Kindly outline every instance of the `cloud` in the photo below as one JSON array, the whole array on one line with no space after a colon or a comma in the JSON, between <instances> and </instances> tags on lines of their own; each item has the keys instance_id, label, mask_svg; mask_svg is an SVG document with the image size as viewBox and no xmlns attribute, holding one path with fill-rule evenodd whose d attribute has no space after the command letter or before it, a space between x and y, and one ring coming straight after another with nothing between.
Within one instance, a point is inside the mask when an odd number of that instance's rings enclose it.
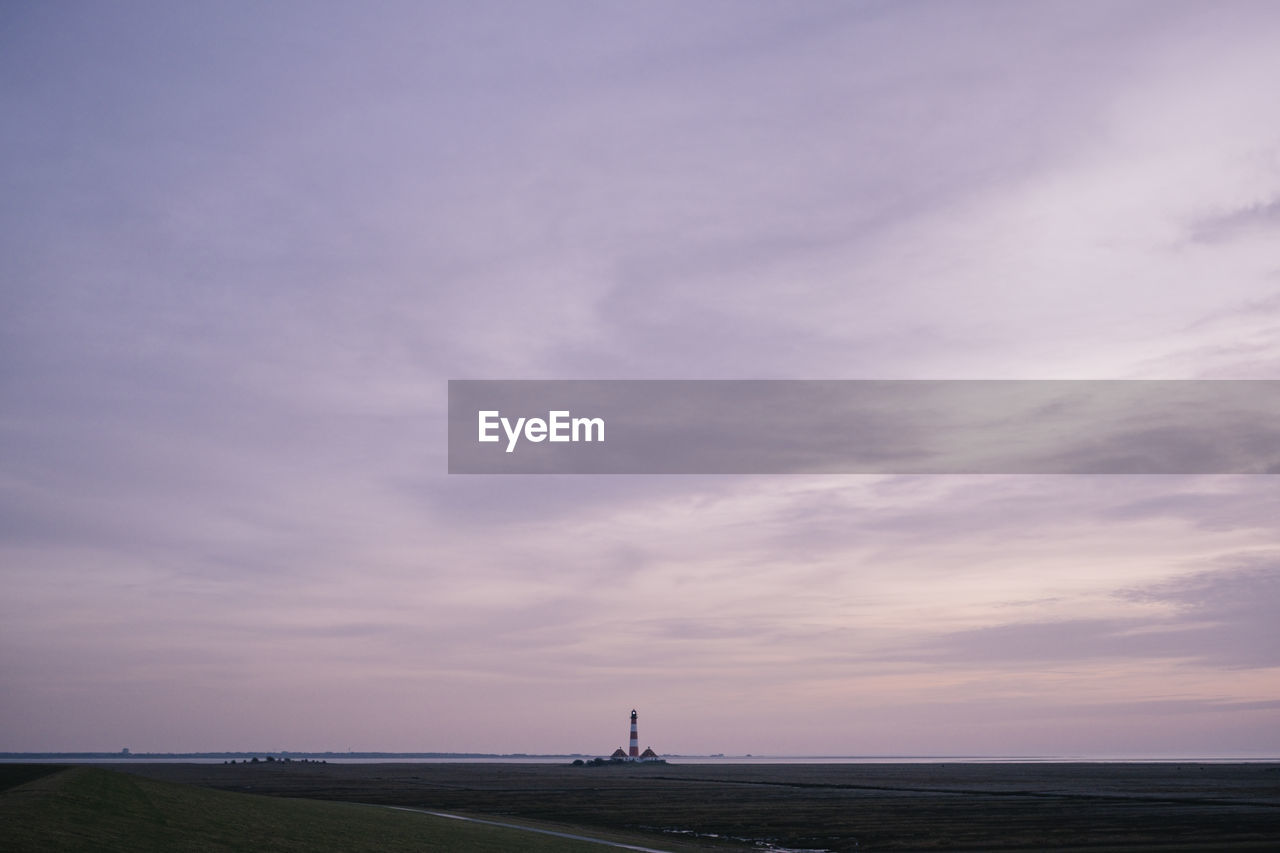
<instances>
[{"instance_id":1,"label":"cloud","mask_svg":"<svg viewBox=\"0 0 1280 853\"><path fill-rule=\"evenodd\" d=\"M1280 599L1280 562L1270 555L1233 568L1203 572L1116 593L1123 600L1162 607L1163 615L1103 619L1093 618L1007 623L939 635L904 657L973 666L988 664L1078 664L1100 659L1175 659L1201 666L1237 668L1268 668L1280 666L1280 634L1274 630L1273 608Z\"/></svg>"},{"instance_id":2,"label":"cloud","mask_svg":"<svg viewBox=\"0 0 1280 853\"><path fill-rule=\"evenodd\" d=\"M1201 220L1192 226L1192 240L1204 242L1218 242L1232 239L1242 234L1255 231L1268 232L1280 227L1280 200L1274 200L1269 202L1252 204L1223 214Z\"/></svg>"},{"instance_id":3,"label":"cloud","mask_svg":"<svg viewBox=\"0 0 1280 853\"><path fill-rule=\"evenodd\" d=\"M575 748L614 704L664 706L682 730L718 740L727 699L742 749L764 752L771 737L817 751L858 707L867 728L909 750L943 731L929 710L942 694L972 700L989 680L1043 697L1027 717L1073 701L1082 683L1096 684L1100 703L1176 701L1266 710L1273 687L1240 682L1276 660L1261 603L1274 600L1273 564L1219 563L1244 549L1275 547L1275 490L1267 478L808 477L452 478L443 473L447 378L1099 378L1275 375L1275 112L1263 81L1276 78L1274 9L1233 5L1232 12L1141 4L549 5L524 15L505 5L235 6L7 10L0 54L0 161L7 191L0 198L0 661L7 748ZM500 720L516 702L547 723L534 744ZM1073 655L1085 674L1065 688L1038 670ZM1169 437L1144 431L1107 451L1133 453ZM1110 664L1132 658L1148 680L1110 679ZM1209 743L1212 731L1181 727L1168 742ZM1004 725L998 702L982 709L984 725Z\"/></svg>"}]
</instances>

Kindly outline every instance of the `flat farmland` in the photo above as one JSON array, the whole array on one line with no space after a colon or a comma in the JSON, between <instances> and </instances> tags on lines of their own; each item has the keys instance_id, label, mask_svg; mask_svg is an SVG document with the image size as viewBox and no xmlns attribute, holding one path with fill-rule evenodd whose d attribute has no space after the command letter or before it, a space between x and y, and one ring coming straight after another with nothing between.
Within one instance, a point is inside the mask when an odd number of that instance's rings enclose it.
<instances>
[{"instance_id":1,"label":"flat farmland","mask_svg":"<svg viewBox=\"0 0 1280 853\"><path fill-rule=\"evenodd\" d=\"M656 846L679 841L712 849L871 850L1280 850L1280 764L1102 764L1098 763L808 764L585 766L513 763L335 764L266 762L257 764L118 764L115 768L159 779L256 794L415 807L494 818L505 817L643 834Z\"/></svg>"},{"instance_id":2,"label":"flat farmland","mask_svg":"<svg viewBox=\"0 0 1280 853\"><path fill-rule=\"evenodd\" d=\"M607 838L578 836L558 830L486 824L374 806L228 792L144 778L95 766L45 767L27 765L0 774L0 849L8 853L297 853L599 853L630 843L633 850L638 839L609 833ZM670 853L684 853L692 848L678 847Z\"/></svg>"}]
</instances>

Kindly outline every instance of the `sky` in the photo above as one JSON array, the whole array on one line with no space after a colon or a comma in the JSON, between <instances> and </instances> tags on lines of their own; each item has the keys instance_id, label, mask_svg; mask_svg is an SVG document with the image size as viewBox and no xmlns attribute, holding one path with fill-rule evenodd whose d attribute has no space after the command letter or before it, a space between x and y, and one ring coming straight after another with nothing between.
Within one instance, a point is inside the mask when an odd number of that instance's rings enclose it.
<instances>
[{"instance_id":1,"label":"sky","mask_svg":"<svg viewBox=\"0 0 1280 853\"><path fill-rule=\"evenodd\" d=\"M482 2L5 4L0 25L0 751L384 750L607 754L625 742L630 709L639 710L641 747L682 754L1280 756L1280 478L1273 476L471 476L445 473L448 379L1280 379L1280 7L1271 2Z\"/></svg>"}]
</instances>

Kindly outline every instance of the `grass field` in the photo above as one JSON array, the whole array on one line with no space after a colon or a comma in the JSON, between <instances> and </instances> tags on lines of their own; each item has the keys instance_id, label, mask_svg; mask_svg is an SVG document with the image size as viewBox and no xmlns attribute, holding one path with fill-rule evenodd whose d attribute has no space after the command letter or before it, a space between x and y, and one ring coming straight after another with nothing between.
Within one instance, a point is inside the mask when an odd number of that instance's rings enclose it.
<instances>
[{"instance_id":1,"label":"grass field","mask_svg":"<svg viewBox=\"0 0 1280 853\"><path fill-rule=\"evenodd\" d=\"M1280 850L1280 764L1209 764L679 765L581 768L564 765L508 764L312 764L278 763L253 765L122 765L137 773L218 788L295 797L392 804L646 834L649 846L670 847L680 839L739 850L778 848L839 851L892 850L1090 850L1095 851Z\"/></svg>"},{"instance_id":2,"label":"grass field","mask_svg":"<svg viewBox=\"0 0 1280 853\"><path fill-rule=\"evenodd\" d=\"M164 782L94 767L23 766L3 766L0 780L0 849L12 853L74 851L146 853L180 853L184 851L273 851L305 853L320 851L401 851L453 853L504 853L508 851L597 853L611 849L597 844L362 805L248 795Z\"/></svg>"}]
</instances>

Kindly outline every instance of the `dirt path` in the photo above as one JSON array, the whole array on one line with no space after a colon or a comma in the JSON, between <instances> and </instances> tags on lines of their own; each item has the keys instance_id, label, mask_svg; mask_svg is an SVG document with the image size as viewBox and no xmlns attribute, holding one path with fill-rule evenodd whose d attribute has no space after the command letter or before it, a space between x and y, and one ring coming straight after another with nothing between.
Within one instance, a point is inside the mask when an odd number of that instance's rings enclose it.
<instances>
[{"instance_id":1,"label":"dirt path","mask_svg":"<svg viewBox=\"0 0 1280 853\"><path fill-rule=\"evenodd\" d=\"M534 828L523 825L469 817L448 813L415 808L396 806L383 806L384 808L424 814L438 817L535 833L579 841L590 842L614 848L647 853L673 853L670 851L610 841L592 837L551 830Z\"/></svg>"}]
</instances>

